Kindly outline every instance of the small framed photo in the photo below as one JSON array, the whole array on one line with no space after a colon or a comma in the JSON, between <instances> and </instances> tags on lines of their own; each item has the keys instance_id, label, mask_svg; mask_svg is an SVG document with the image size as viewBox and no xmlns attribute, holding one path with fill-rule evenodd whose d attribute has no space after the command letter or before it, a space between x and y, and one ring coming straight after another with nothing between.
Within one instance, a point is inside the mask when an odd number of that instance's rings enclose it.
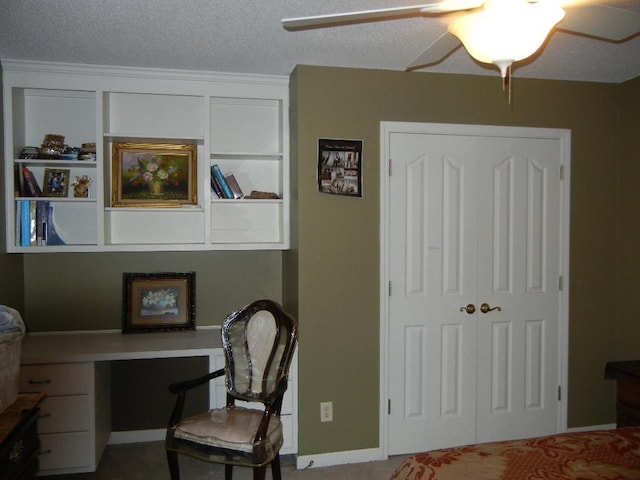
<instances>
[{"instance_id":1,"label":"small framed photo","mask_svg":"<svg viewBox=\"0 0 640 480\"><path fill-rule=\"evenodd\" d=\"M197 205L197 148L196 144L142 143L116 143L112 145L112 207L180 207L184 205Z\"/></svg>"},{"instance_id":2,"label":"small framed photo","mask_svg":"<svg viewBox=\"0 0 640 480\"><path fill-rule=\"evenodd\" d=\"M362 197L362 162L363 140L327 139L318 139L318 165L317 176L319 192L324 193L351 196Z\"/></svg>"},{"instance_id":3,"label":"small framed photo","mask_svg":"<svg viewBox=\"0 0 640 480\"><path fill-rule=\"evenodd\" d=\"M124 272L123 277L123 333L131 333L161 331L190 330L195 330L195 272L175 273L136 273Z\"/></svg>"},{"instance_id":4,"label":"small framed photo","mask_svg":"<svg viewBox=\"0 0 640 480\"><path fill-rule=\"evenodd\" d=\"M59 169L45 168L44 173L44 190L43 194L46 196L57 197L67 197L69 185L70 169Z\"/></svg>"}]
</instances>

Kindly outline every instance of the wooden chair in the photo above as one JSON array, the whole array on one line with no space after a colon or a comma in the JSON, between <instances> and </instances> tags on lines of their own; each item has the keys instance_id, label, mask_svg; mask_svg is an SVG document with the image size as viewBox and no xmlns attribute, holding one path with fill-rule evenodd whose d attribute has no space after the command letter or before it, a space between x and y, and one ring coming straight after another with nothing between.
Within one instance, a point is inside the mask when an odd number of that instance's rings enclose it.
<instances>
[{"instance_id":1,"label":"wooden chair","mask_svg":"<svg viewBox=\"0 0 640 480\"><path fill-rule=\"evenodd\" d=\"M281 480L279 451L283 441L282 425L279 416L288 381L288 372L297 341L297 322L283 311L277 303L269 300L259 300L228 316L222 327L222 340L225 357L225 368L210 373L202 377L170 385L169 390L177 395L176 404L170 418L166 436L166 449L171 479L179 480L179 467L178 454L184 454L204 461L225 464L225 480L232 480L233 465L253 468L253 480L265 480L267 465L271 465L273 480ZM227 392L226 406L181 419L187 391L224 375ZM258 409L237 405L237 401L252 402Z\"/></svg>"}]
</instances>

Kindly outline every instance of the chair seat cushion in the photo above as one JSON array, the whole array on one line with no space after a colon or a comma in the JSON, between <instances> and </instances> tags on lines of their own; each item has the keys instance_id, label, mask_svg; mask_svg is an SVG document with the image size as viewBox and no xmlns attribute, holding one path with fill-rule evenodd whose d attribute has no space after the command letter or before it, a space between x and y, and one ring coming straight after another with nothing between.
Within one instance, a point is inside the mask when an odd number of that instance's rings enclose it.
<instances>
[{"instance_id":1,"label":"chair seat cushion","mask_svg":"<svg viewBox=\"0 0 640 480\"><path fill-rule=\"evenodd\" d=\"M254 447L258 446L254 439L264 411L244 408L238 406L211 410L184 419L175 426L174 437L205 445L249 453L254 452ZM270 420L267 435L263 441L264 452L277 452L282 444L282 426L279 416L273 415Z\"/></svg>"}]
</instances>

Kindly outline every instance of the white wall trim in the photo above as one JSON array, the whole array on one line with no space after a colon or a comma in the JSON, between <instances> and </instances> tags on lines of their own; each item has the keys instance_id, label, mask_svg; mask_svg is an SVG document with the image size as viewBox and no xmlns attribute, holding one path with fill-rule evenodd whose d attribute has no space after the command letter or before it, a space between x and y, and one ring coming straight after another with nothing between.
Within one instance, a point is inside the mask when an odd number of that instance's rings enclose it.
<instances>
[{"instance_id":1,"label":"white wall trim","mask_svg":"<svg viewBox=\"0 0 640 480\"><path fill-rule=\"evenodd\" d=\"M166 431L165 427L160 429L139 430L131 431L121 431L111 432L107 444L110 445L137 443L146 442L161 441L165 439Z\"/></svg>"},{"instance_id":2,"label":"white wall trim","mask_svg":"<svg viewBox=\"0 0 640 480\"><path fill-rule=\"evenodd\" d=\"M572 427L567 429L567 433L573 433L586 432L593 431L608 430L616 429L616 424L604 424L600 425L596 425L579 427Z\"/></svg>"},{"instance_id":3,"label":"white wall trim","mask_svg":"<svg viewBox=\"0 0 640 480\"><path fill-rule=\"evenodd\" d=\"M386 459L382 454L381 449L377 448L324 453L313 455L306 455L298 456L296 465L297 469L303 469L355 463L361 463Z\"/></svg>"}]
</instances>

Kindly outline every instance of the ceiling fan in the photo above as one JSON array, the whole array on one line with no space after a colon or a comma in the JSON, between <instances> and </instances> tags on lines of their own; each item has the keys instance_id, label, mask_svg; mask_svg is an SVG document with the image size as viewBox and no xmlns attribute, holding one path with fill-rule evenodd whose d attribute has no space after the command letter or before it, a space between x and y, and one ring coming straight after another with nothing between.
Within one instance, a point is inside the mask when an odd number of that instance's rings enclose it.
<instances>
[{"instance_id":1,"label":"ceiling fan","mask_svg":"<svg viewBox=\"0 0 640 480\"><path fill-rule=\"evenodd\" d=\"M354 12L283 19L282 24L288 30L302 30L377 21L421 16L429 18L443 17L458 12L449 22L447 30L408 65L407 71L417 70L440 62L462 44L471 56L482 63L493 64L499 68L504 80L513 63L528 58L539 50L554 28L613 42L622 42L640 32L640 13L609 6L595 4L593 0L443 0L437 3Z\"/></svg>"}]
</instances>

